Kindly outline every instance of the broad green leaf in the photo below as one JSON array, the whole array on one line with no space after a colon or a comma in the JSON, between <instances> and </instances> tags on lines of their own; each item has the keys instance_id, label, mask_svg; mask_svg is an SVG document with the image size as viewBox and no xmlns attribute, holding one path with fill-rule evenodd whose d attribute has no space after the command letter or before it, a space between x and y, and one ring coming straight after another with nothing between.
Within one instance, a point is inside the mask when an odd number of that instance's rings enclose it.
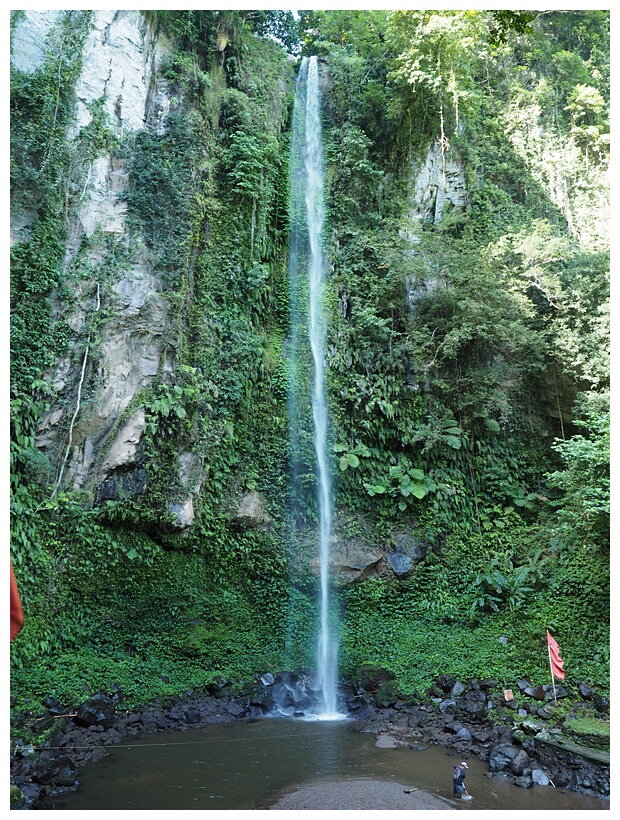
<instances>
[{"instance_id":1,"label":"broad green leaf","mask_svg":"<svg viewBox=\"0 0 620 820\"><path fill-rule=\"evenodd\" d=\"M426 485L421 483L417 482L413 484L412 483L411 492L416 498L420 499L424 497L428 493L428 489Z\"/></svg>"}]
</instances>

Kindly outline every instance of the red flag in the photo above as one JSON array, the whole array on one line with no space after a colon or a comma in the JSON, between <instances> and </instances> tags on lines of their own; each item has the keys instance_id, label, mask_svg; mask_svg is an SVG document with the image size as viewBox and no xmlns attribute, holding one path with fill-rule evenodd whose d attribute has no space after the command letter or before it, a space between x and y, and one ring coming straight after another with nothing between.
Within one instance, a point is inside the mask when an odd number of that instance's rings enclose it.
<instances>
[{"instance_id":1,"label":"red flag","mask_svg":"<svg viewBox=\"0 0 620 820\"><path fill-rule=\"evenodd\" d=\"M23 613L19 594L11 562L10 569L10 640L12 641L20 631L23 625Z\"/></svg>"},{"instance_id":2,"label":"red flag","mask_svg":"<svg viewBox=\"0 0 620 820\"><path fill-rule=\"evenodd\" d=\"M563 661L559 654L559 645L547 629L547 638L552 674L556 677L563 680L565 676L563 665Z\"/></svg>"}]
</instances>

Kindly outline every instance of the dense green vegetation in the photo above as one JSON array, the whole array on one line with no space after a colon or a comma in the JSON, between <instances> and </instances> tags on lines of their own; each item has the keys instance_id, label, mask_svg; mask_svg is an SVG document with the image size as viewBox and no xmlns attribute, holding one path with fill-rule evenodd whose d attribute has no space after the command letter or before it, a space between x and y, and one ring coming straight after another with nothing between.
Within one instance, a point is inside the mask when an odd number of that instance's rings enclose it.
<instances>
[{"instance_id":1,"label":"dense green vegetation","mask_svg":"<svg viewBox=\"0 0 620 820\"><path fill-rule=\"evenodd\" d=\"M330 262L327 361L337 540L391 551L404 532L427 548L426 557L406 580L369 579L336 592L341 619L341 679L365 661L387 666L405 693L422 692L438 674L547 681L546 628L557 635L571 687L583 679L604 691L609 687L609 275L608 198L609 120L609 12L602 11L514 12L458 11L305 11L296 23L289 12L144 11L149 23L176 45L161 72L172 101L165 128L120 135L95 104L90 125L73 137L74 95L91 12L63 12L44 64L32 73L11 71L11 201L14 218L29 217L33 227L11 252L11 553L27 619L10 651L15 709L36 708L47 693L69 702L119 683L131 703L203 687L218 673L242 683L259 671L314 665L316 610L313 562L316 486L309 427L298 444L305 457L300 494L290 498L287 400L292 374L285 354L292 332L287 276L289 142L296 66L285 51L321 56L328 219L325 250ZM100 337L114 314L113 283L142 253L160 281L171 328L167 353L173 364L135 396L124 417L142 407L146 418L139 463L149 477L144 492L98 505L93 488L74 489L63 478L77 394L83 414L93 413ZM90 161L107 152L127 165L128 230L122 237L93 236L66 258L67 227L85 188ZM461 203L411 216L414 177L434 144L444 171L456 163L465 185ZM204 480L194 501L195 523L182 535L171 524L168 502L183 499L176 463L187 451L196 454ZM265 500L270 528L238 528L230 515L241 495L256 489ZM62 436L45 453L37 444L37 428L48 408L69 407ZM77 295L96 305L77 334L71 323ZM75 375L65 388L54 388L54 367L67 355Z\"/></svg>"}]
</instances>

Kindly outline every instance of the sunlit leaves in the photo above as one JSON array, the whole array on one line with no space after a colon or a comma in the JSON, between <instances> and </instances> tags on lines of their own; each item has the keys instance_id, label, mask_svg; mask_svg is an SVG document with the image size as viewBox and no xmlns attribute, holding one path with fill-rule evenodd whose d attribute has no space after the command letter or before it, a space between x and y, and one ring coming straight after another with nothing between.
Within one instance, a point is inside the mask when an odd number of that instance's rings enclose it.
<instances>
[{"instance_id":1,"label":"sunlit leaves","mask_svg":"<svg viewBox=\"0 0 620 820\"><path fill-rule=\"evenodd\" d=\"M576 407L583 417L575 422L578 427L584 430L585 435L579 433L566 440L556 440L554 446L561 459L563 467L547 476L550 487L560 492L560 497L554 504L557 508L557 517L567 543L579 543L603 547L608 544L610 521L610 432L609 393L584 393Z\"/></svg>"}]
</instances>

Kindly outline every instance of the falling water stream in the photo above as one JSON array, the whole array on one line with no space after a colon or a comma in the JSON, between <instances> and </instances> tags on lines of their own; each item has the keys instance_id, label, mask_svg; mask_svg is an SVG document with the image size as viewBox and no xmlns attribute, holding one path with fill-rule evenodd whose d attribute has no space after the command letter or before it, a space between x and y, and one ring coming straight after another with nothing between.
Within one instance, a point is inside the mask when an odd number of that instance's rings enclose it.
<instances>
[{"instance_id":1,"label":"falling water stream","mask_svg":"<svg viewBox=\"0 0 620 820\"><path fill-rule=\"evenodd\" d=\"M319 477L321 618L318 660L319 679L323 694L323 716L328 717L337 715L336 702L337 642L330 630L329 617L329 550L331 530L331 503L330 480L326 459L327 413L324 372L325 315L323 310L324 268L322 249L322 235L324 219L323 190L323 169L321 135L320 102L317 57L310 57L308 64L306 103L306 159L307 179L306 200L310 249L309 270L310 292L310 338L315 371L312 403L314 426L314 439Z\"/></svg>"},{"instance_id":2,"label":"falling water stream","mask_svg":"<svg viewBox=\"0 0 620 820\"><path fill-rule=\"evenodd\" d=\"M331 530L331 491L326 449L328 419L324 370L325 320L323 301L325 282L325 264L323 256L323 229L325 216L323 190L324 183L318 63L316 57L304 57L300 69L296 93L291 154L291 232L289 260L289 273L292 296L292 355L299 356L302 313L300 309L300 293L307 293L307 325L313 367L312 403L313 435L318 477L318 488L320 564L320 621L317 665L322 697L320 717L324 719L341 717L337 710L336 688L337 674L337 637L330 627L329 604L329 550ZM307 287L302 287L299 280L303 266L307 275ZM298 438L294 418L290 434L296 442Z\"/></svg>"}]
</instances>

